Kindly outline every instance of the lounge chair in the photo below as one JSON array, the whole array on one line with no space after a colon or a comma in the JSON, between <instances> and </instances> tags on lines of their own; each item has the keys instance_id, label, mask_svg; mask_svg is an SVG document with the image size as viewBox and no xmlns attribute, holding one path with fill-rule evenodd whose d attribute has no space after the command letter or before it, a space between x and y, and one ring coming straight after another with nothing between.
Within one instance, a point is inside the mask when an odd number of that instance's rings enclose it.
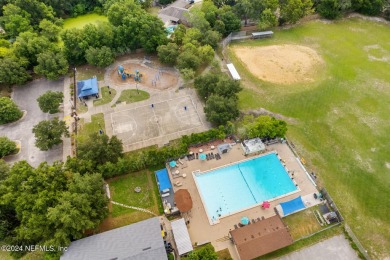
<instances>
[{"instance_id":1,"label":"lounge chair","mask_svg":"<svg viewBox=\"0 0 390 260\"><path fill-rule=\"evenodd\" d=\"M255 219L252 219L252 223L255 224Z\"/></svg>"},{"instance_id":2,"label":"lounge chair","mask_svg":"<svg viewBox=\"0 0 390 260\"><path fill-rule=\"evenodd\" d=\"M265 220L265 217L264 216L260 217L263 219L261 220Z\"/></svg>"},{"instance_id":3,"label":"lounge chair","mask_svg":"<svg viewBox=\"0 0 390 260\"><path fill-rule=\"evenodd\" d=\"M196 159L198 159L198 153L196 153Z\"/></svg>"},{"instance_id":4,"label":"lounge chair","mask_svg":"<svg viewBox=\"0 0 390 260\"><path fill-rule=\"evenodd\" d=\"M257 221L261 221L260 216L259 218L258 216Z\"/></svg>"},{"instance_id":5,"label":"lounge chair","mask_svg":"<svg viewBox=\"0 0 390 260\"><path fill-rule=\"evenodd\" d=\"M238 229L238 227L236 223L234 226L235 229Z\"/></svg>"}]
</instances>

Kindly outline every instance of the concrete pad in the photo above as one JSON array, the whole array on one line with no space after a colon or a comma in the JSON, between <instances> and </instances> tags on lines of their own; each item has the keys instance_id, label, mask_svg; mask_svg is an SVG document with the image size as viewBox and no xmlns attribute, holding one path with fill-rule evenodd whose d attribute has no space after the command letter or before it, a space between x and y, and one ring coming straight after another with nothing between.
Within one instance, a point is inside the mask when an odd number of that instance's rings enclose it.
<instances>
[{"instance_id":1,"label":"concrete pad","mask_svg":"<svg viewBox=\"0 0 390 260\"><path fill-rule=\"evenodd\" d=\"M311 246L305 248L287 255L278 259L287 260L299 260L303 259L318 260L324 259L339 260L343 260L347 259L350 260L359 259L356 252L352 249L348 241L343 235L339 235L328 239Z\"/></svg>"}]
</instances>

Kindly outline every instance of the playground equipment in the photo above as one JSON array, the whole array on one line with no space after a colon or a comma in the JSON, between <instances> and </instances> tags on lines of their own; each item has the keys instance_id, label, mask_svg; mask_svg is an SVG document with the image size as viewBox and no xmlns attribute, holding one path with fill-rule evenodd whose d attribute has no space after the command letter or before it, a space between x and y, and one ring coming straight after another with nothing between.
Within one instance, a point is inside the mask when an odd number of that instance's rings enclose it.
<instances>
[{"instance_id":1,"label":"playground equipment","mask_svg":"<svg viewBox=\"0 0 390 260\"><path fill-rule=\"evenodd\" d=\"M118 75L121 75L122 79L122 80L126 80L126 78L130 78L133 77L136 82L141 82L141 80L142 74L137 70L136 69L135 74L128 73L121 64L120 66L119 64L118 69Z\"/></svg>"}]
</instances>

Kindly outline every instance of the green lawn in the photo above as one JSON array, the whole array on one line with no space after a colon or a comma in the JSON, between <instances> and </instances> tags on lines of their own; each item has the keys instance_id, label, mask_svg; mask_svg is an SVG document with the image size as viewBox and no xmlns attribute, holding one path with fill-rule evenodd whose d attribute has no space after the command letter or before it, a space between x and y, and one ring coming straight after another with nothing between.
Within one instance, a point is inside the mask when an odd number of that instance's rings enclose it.
<instances>
[{"instance_id":1,"label":"green lawn","mask_svg":"<svg viewBox=\"0 0 390 260\"><path fill-rule=\"evenodd\" d=\"M97 106L101 105L106 104L112 101L116 94L116 90L111 88L110 90L107 86L101 88L101 98L98 99L93 101L94 106ZM111 94L108 92L111 91Z\"/></svg>"},{"instance_id":2,"label":"green lawn","mask_svg":"<svg viewBox=\"0 0 390 260\"><path fill-rule=\"evenodd\" d=\"M73 18L71 18L65 19L63 27L63 30L75 28L81 29L82 28L86 25L89 24L99 24L100 22L104 22L108 21L108 18L106 16L100 15L93 13L89 14L83 15Z\"/></svg>"},{"instance_id":3,"label":"green lawn","mask_svg":"<svg viewBox=\"0 0 390 260\"><path fill-rule=\"evenodd\" d=\"M318 209L318 207L313 207L297 213L295 213L284 218L282 219L289 228L290 233L294 240L294 241L314 233L326 227L327 226L321 226L318 222L314 214L314 211Z\"/></svg>"},{"instance_id":4,"label":"green lawn","mask_svg":"<svg viewBox=\"0 0 390 260\"><path fill-rule=\"evenodd\" d=\"M113 201L125 204L126 205L138 207L148 209L153 211L157 213L156 208L155 201L155 197L153 184L150 177L155 177L153 176L147 176L153 174L145 170L140 172L132 173L124 176L118 177L108 181L112 198ZM137 211L133 209L130 209L115 205L113 205L111 215L113 217L117 217L124 214L133 213ZM137 193L133 190L137 187L141 187L141 193Z\"/></svg>"},{"instance_id":5,"label":"green lawn","mask_svg":"<svg viewBox=\"0 0 390 260\"><path fill-rule=\"evenodd\" d=\"M126 102L127 104L144 100L148 99L150 97L149 93L141 90L129 89L122 91L122 92L118 100L117 99L117 103Z\"/></svg>"},{"instance_id":6,"label":"green lawn","mask_svg":"<svg viewBox=\"0 0 390 260\"><path fill-rule=\"evenodd\" d=\"M309 168L317 173L339 207L346 220L373 258L383 258L390 255L390 222L389 218L390 206L390 161L389 157L390 131L390 63L386 61L390 56L390 27L384 24L361 20L356 18L329 23L318 21L312 21L291 29L277 30L271 39L235 43L229 47L239 46L261 46L279 44L299 44L313 48L321 55L326 64L323 69L321 76L316 82L286 86L267 83L254 78L233 55L231 50L229 54L243 80L246 89L240 93L240 105L243 110L261 107L294 119L295 123L289 125L288 136L306 160Z\"/></svg>"},{"instance_id":7,"label":"green lawn","mask_svg":"<svg viewBox=\"0 0 390 260\"><path fill-rule=\"evenodd\" d=\"M82 65L84 66L77 67L77 73L76 78L78 81L81 80L85 80L96 76L98 81L104 80L104 76L105 70L104 68L99 68L94 66L88 65ZM71 76L73 76L73 70L71 73Z\"/></svg>"},{"instance_id":8,"label":"green lawn","mask_svg":"<svg viewBox=\"0 0 390 260\"><path fill-rule=\"evenodd\" d=\"M105 124L103 112L98 114L92 115L92 122L88 123L84 123L83 119L79 121L80 127L80 129L78 133L78 142L81 142L87 139L89 135L95 132L98 133L101 128L105 133Z\"/></svg>"}]
</instances>

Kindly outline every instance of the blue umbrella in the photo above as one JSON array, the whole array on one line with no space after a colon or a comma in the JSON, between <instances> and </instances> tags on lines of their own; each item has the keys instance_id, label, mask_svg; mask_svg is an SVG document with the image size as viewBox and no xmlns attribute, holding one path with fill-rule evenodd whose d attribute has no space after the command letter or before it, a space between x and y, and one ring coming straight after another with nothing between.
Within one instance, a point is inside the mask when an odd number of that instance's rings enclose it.
<instances>
[{"instance_id":1,"label":"blue umbrella","mask_svg":"<svg viewBox=\"0 0 390 260\"><path fill-rule=\"evenodd\" d=\"M246 225L247 225L251 222L250 221L248 217L242 217L241 220L241 224Z\"/></svg>"},{"instance_id":2,"label":"blue umbrella","mask_svg":"<svg viewBox=\"0 0 390 260\"><path fill-rule=\"evenodd\" d=\"M176 165L176 161L172 161L169 163L170 167L175 167Z\"/></svg>"},{"instance_id":3,"label":"blue umbrella","mask_svg":"<svg viewBox=\"0 0 390 260\"><path fill-rule=\"evenodd\" d=\"M202 160L206 160L207 157L206 154L203 153L199 155L199 159Z\"/></svg>"}]
</instances>

